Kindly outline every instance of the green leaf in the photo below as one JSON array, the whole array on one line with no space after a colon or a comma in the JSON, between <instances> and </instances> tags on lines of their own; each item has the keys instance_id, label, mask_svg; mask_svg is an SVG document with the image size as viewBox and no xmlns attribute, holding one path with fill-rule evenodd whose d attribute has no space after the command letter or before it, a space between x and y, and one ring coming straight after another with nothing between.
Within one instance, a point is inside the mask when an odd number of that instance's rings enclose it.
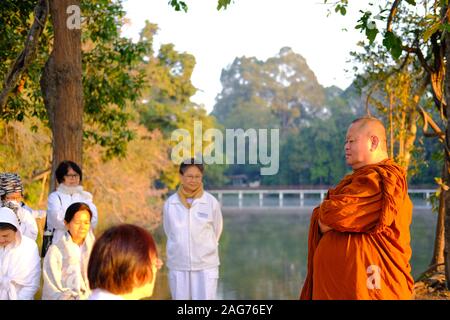
<instances>
[{"instance_id":1,"label":"green leaf","mask_svg":"<svg viewBox=\"0 0 450 320\"><path fill-rule=\"evenodd\" d=\"M378 33L379 32L377 28L371 28L373 29L367 28L366 29L366 35L369 40L369 41L371 45L374 41L376 37L376 36Z\"/></svg>"},{"instance_id":2,"label":"green leaf","mask_svg":"<svg viewBox=\"0 0 450 320\"><path fill-rule=\"evenodd\" d=\"M442 24L439 27L439 28L441 31L445 31L450 32L450 24L446 23Z\"/></svg>"},{"instance_id":3,"label":"green leaf","mask_svg":"<svg viewBox=\"0 0 450 320\"><path fill-rule=\"evenodd\" d=\"M441 22L439 21L435 23L430 27L431 28L426 29L423 35L423 39L426 43L428 41L432 34L434 34L439 28L440 30Z\"/></svg>"},{"instance_id":4,"label":"green leaf","mask_svg":"<svg viewBox=\"0 0 450 320\"><path fill-rule=\"evenodd\" d=\"M391 32L386 32L385 36L383 40L383 45L387 48L385 49L390 50L392 47L394 41L395 35Z\"/></svg>"},{"instance_id":5,"label":"green leaf","mask_svg":"<svg viewBox=\"0 0 450 320\"><path fill-rule=\"evenodd\" d=\"M416 4L415 0L406 0L407 3L411 5L415 6Z\"/></svg>"},{"instance_id":6,"label":"green leaf","mask_svg":"<svg viewBox=\"0 0 450 320\"><path fill-rule=\"evenodd\" d=\"M401 39L391 32L386 32L385 37L383 40L383 44L389 52L390 52L394 59L398 59L400 56L402 52L402 44Z\"/></svg>"},{"instance_id":7,"label":"green leaf","mask_svg":"<svg viewBox=\"0 0 450 320\"><path fill-rule=\"evenodd\" d=\"M217 10L221 10L223 7L223 9L227 9L227 7L231 2L231 0L220 0L218 1Z\"/></svg>"},{"instance_id":8,"label":"green leaf","mask_svg":"<svg viewBox=\"0 0 450 320\"><path fill-rule=\"evenodd\" d=\"M182 11L187 12L188 8L187 4L183 1L177 0L171 0L167 3L175 9L175 11L179 11L184 10Z\"/></svg>"}]
</instances>

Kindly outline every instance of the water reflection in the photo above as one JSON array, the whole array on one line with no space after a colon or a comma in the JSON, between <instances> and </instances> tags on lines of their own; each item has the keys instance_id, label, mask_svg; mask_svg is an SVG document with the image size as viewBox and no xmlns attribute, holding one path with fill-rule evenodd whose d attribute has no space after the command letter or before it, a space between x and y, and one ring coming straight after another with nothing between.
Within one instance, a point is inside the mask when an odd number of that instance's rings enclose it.
<instances>
[{"instance_id":1,"label":"water reflection","mask_svg":"<svg viewBox=\"0 0 450 320\"><path fill-rule=\"evenodd\" d=\"M218 299L297 299L306 274L307 242L310 214L309 210L301 214L288 214L277 211L253 214L241 214L234 212L224 214L224 230L220 244L220 254L221 260ZM429 209L415 209L411 229L413 255L411 261L413 276L416 277L426 269L431 259L434 241L436 214L431 213ZM167 270L165 266L159 273L157 278L155 292L153 299L170 299L167 278ZM166 249L162 246L165 242L162 230L158 229L155 235L162 255Z\"/></svg>"}]
</instances>

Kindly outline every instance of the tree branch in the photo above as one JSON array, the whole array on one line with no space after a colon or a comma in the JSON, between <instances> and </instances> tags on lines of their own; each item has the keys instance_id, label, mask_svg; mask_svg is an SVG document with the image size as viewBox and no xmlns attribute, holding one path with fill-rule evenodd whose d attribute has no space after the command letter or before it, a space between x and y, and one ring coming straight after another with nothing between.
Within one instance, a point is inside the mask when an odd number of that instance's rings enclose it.
<instances>
[{"instance_id":1,"label":"tree branch","mask_svg":"<svg viewBox=\"0 0 450 320\"><path fill-rule=\"evenodd\" d=\"M395 0L390 10L389 16L388 16L386 29L388 32L392 32L392 26L393 20L397 12L398 7L401 1L402 0Z\"/></svg>"},{"instance_id":2,"label":"tree branch","mask_svg":"<svg viewBox=\"0 0 450 320\"><path fill-rule=\"evenodd\" d=\"M444 147L445 145L445 133L441 129L428 114L423 108L419 106L419 110L424 122L423 128L424 136L429 137L438 137L441 142L444 143ZM428 128L428 124L434 132L427 132Z\"/></svg>"},{"instance_id":3,"label":"tree branch","mask_svg":"<svg viewBox=\"0 0 450 320\"><path fill-rule=\"evenodd\" d=\"M433 69L428 65L424 56L422 52L419 48L415 48L406 46L402 46L402 49L407 52L416 54L421 64L427 72L431 73L429 74L433 73Z\"/></svg>"},{"instance_id":4,"label":"tree branch","mask_svg":"<svg viewBox=\"0 0 450 320\"><path fill-rule=\"evenodd\" d=\"M37 51L39 39L45 26L49 12L49 5L48 0L39 0L39 1L34 10L34 18L32 26L27 35L24 48L15 61L5 79L3 88L0 94L0 114L4 111L9 95L13 89L14 89L24 73L33 60Z\"/></svg>"}]
</instances>

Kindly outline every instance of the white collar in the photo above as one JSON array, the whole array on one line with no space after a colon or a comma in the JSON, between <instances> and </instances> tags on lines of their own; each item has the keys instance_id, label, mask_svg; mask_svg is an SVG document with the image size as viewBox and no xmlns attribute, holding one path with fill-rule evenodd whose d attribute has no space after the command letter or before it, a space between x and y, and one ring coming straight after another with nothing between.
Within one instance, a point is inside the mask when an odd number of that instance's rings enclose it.
<instances>
[{"instance_id":1,"label":"white collar","mask_svg":"<svg viewBox=\"0 0 450 320\"><path fill-rule=\"evenodd\" d=\"M125 300L119 295L117 295L110 292L106 290L99 288L97 288L93 290L88 300Z\"/></svg>"},{"instance_id":2,"label":"white collar","mask_svg":"<svg viewBox=\"0 0 450 320\"><path fill-rule=\"evenodd\" d=\"M81 193L83 192L83 188L81 185L75 186L68 186L63 183L61 183L56 190L62 193L71 195L75 193Z\"/></svg>"}]
</instances>

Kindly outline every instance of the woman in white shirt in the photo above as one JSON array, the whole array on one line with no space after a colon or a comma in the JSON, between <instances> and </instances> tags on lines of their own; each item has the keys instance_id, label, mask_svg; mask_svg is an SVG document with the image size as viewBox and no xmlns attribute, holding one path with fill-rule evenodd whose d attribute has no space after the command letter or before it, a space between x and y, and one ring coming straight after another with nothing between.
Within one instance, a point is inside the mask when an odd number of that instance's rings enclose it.
<instances>
[{"instance_id":1,"label":"woman in white shirt","mask_svg":"<svg viewBox=\"0 0 450 320\"><path fill-rule=\"evenodd\" d=\"M89 284L87 277L87 267L91 250L94 243L94 239L90 228L92 213L88 205L84 203L72 203L66 211L65 217L66 233L56 242L51 245L44 259L43 268L43 278L44 282L42 296L42 300L80 300L87 299L90 294Z\"/></svg>"},{"instance_id":2,"label":"woman in white shirt","mask_svg":"<svg viewBox=\"0 0 450 320\"><path fill-rule=\"evenodd\" d=\"M144 229L135 225L127 224L112 227L105 231L98 239L94 245L89 262L88 269L88 277L92 294L88 300L136 300L146 297L150 297L153 293L157 270L161 267L162 263L157 256L157 251L155 243L150 233Z\"/></svg>"},{"instance_id":3,"label":"woman in white shirt","mask_svg":"<svg viewBox=\"0 0 450 320\"><path fill-rule=\"evenodd\" d=\"M81 185L82 179L82 172L79 166L75 163L71 161L63 161L58 166L55 172L56 178L59 185L56 190L50 194L48 199L47 222L47 230L53 232L53 238L52 243L56 243L64 234L66 230L64 220L65 213L68 207L73 203L78 202L82 202L87 204L92 212L91 229L94 230L97 225L98 219L97 209L93 202L93 196L88 192L83 190Z\"/></svg>"},{"instance_id":4,"label":"woman in white shirt","mask_svg":"<svg viewBox=\"0 0 450 320\"><path fill-rule=\"evenodd\" d=\"M39 287L41 267L40 266L40 259L38 249L36 242L29 238L22 236L19 226L19 222L14 212L10 208L2 207L0 210L0 300L32 300Z\"/></svg>"},{"instance_id":5,"label":"woman in white shirt","mask_svg":"<svg viewBox=\"0 0 450 320\"><path fill-rule=\"evenodd\" d=\"M222 232L223 220L219 202L209 193L203 190L203 185L202 181L204 168L202 164L195 163L195 159L191 159L186 162L181 163L179 171L181 184L177 192L166 200L163 210L163 224L165 233L167 237L167 265L169 269L169 285L173 300L216 300L216 295L219 272L218 268L220 263L218 245L219 240Z\"/></svg>"}]
</instances>

